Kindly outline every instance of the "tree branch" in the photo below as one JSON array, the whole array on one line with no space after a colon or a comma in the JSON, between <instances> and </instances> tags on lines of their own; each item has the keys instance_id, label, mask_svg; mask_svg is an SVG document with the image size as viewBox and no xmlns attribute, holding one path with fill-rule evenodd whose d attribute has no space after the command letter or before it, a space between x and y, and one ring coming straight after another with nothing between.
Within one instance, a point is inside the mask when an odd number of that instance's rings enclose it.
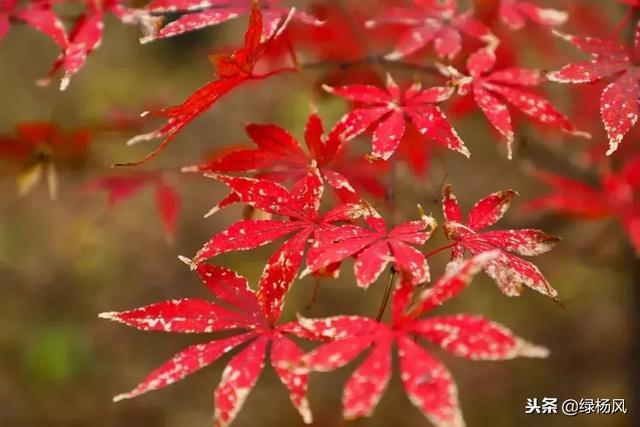
<instances>
[{"instance_id":1,"label":"tree branch","mask_svg":"<svg viewBox=\"0 0 640 427\"><path fill-rule=\"evenodd\" d=\"M389 69L394 68L434 75L440 75L437 68L433 65L427 64L420 64L403 61L395 61L387 59L384 55L378 54L350 60L328 60L309 63L304 64L300 64L299 69L315 69L332 67L342 69L347 69L358 66L365 65L379 65Z\"/></svg>"}]
</instances>

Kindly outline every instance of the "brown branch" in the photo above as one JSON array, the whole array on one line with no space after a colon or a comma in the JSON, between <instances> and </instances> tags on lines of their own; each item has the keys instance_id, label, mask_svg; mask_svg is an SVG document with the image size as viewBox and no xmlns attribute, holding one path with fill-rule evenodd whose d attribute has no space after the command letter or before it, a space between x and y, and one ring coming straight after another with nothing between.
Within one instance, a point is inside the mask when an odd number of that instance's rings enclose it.
<instances>
[{"instance_id":1,"label":"brown branch","mask_svg":"<svg viewBox=\"0 0 640 427\"><path fill-rule=\"evenodd\" d=\"M300 69L315 69L332 67L342 69L347 69L358 66L365 65L379 65L389 69L393 68L435 75L440 75L437 68L433 65L427 64L420 64L403 61L396 61L388 59L383 55L377 54L351 60L328 60L303 64L298 65Z\"/></svg>"}]
</instances>

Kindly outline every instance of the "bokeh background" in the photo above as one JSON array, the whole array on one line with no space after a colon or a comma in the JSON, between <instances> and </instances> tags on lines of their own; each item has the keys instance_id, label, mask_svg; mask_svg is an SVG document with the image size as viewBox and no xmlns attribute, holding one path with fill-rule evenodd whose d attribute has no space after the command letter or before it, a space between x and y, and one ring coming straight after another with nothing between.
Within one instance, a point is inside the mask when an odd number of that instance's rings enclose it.
<instances>
[{"instance_id":1,"label":"bokeh background","mask_svg":"<svg viewBox=\"0 0 640 427\"><path fill-rule=\"evenodd\" d=\"M224 195L224 188L212 180L179 173L180 166L193 164L211 151L245 141L242 123L277 123L301 137L311 101L329 125L343 114L348 105L319 91L321 82L343 78L328 67L288 74L237 89L186 128L162 155L142 168L160 172L180 192L182 204L175 237L166 237L149 189L110 209L103 193L81 191L86 181L115 172L110 164L140 158L151 146L126 147L124 143L135 131L97 132L87 158L59 168L60 188L58 199L52 202L43 184L24 197L18 197L16 178L21 169L8 160L0 165L0 425L10 427L45 426L206 426L211 422L213 392L228 357L171 387L128 401L113 404L110 397L133 387L151 370L188 344L205 341L210 337L145 333L96 318L99 312L128 309L171 298L207 295L196 276L177 259L178 254L191 255L211 236L243 214L241 207L232 207L206 220L201 216ZM541 228L564 239L555 251L534 260L560 294L564 309L532 291L515 300L504 297L487 277L481 274L463 295L438 311L449 313L465 312L483 314L510 327L524 338L549 347L552 355L546 360L519 360L497 363L461 360L433 349L455 375L465 416L469 426L632 426L631 418L618 415L534 416L523 414L526 398L626 398L628 410L640 409L631 392L637 380L630 353L637 336L632 329L640 310L636 296L638 263L616 223L575 223L559 217L523 214L517 206L545 191L528 173L532 165L593 181L597 173L584 167L582 154L590 143L519 122L517 158L509 162L480 113L473 109L463 115L449 102L449 115L473 154L471 162L452 152L427 151L425 174L418 175L401 160L398 167L397 206L400 220L415 217L417 202L441 220L439 193L445 180L453 185L463 206L468 209L480 196L509 187L521 193L501 226ZM133 117L150 106L177 103L214 75L206 55L239 43L247 21L243 19L185 36L142 46L136 42L139 32L108 17L103 44L64 93L34 85L54 60L57 52L50 41L27 27L15 26L0 44L0 132L10 134L19 122L50 121L69 129L101 123L117 114ZM346 422L339 416L342 386L355 365L350 365L332 374L312 374L309 393L316 426L420 426L429 424L403 395L397 371L373 418ZM294 319L297 312L311 317L345 313L376 315L385 278L365 292L356 287L349 262L338 280L322 282L317 302L306 311L313 285L309 278L298 281L289 295L283 320ZM234 426L296 426L302 424L271 368L266 368ZM547 1L549 5L569 10L572 18L564 30L611 34L627 10L614 0ZM546 33L525 32L511 38L519 63L553 70L580 54ZM550 84L543 88L583 129L594 132L593 145L604 141L598 114L597 98L579 89ZM217 258L215 262L238 270L255 284L274 245L259 250ZM298 3L324 13L329 3L356 8L358 16L374 16L381 2L337 2ZM354 36L346 31L324 41L327 52L341 42L354 43ZM429 85L433 77L394 69L394 77L404 82L417 78ZM318 52L302 42L298 50L303 61L318 61ZM431 258L433 276L441 273L448 257L444 252ZM430 250L446 244L440 231L425 247ZM368 138L353 142L367 151ZM425 63L434 60L425 54L414 60ZM488 8L490 1L476 1L475 7ZM372 45L384 54L390 44ZM64 12L70 16L77 11L72 7Z\"/></svg>"}]
</instances>

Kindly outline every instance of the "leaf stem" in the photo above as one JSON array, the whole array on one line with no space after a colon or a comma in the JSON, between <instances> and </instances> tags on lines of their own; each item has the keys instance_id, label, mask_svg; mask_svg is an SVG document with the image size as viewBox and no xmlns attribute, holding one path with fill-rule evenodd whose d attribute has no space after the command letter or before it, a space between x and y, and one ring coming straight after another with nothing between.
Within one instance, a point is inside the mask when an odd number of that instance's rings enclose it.
<instances>
[{"instance_id":1,"label":"leaf stem","mask_svg":"<svg viewBox=\"0 0 640 427\"><path fill-rule=\"evenodd\" d=\"M382 301L375 319L380 322L383 316L385 311L392 292L393 284L396 273L395 266L391 266L390 271L389 278Z\"/></svg>"},{"instance_id":2,"label":"leaf stem","mask_svg":"<svg viewBox=\"0 0 640 427\"><path fill-rule=\"evenodd\" d=\"M454 247L456 243L454 241L454 243L438 248L434 250L433 250L425 255L425 258L428 258L440 252L450 248Z\"/></svg>"},{"instance_id":3,"label":"leaf stem","mask_svg":"<svg viewBox=\"0 0 640 427\"><path fill-rule=\"evenodd\" d=\"M315 302L317 298L319 293L320 283L320 278L316 277L314 281L313 290L311 298L307 305L305 306L305 310L308 311L311 309Z\"/></svg>"},{"instance_id":4,"label":"leaf stem","mask_svg":"<svg viewBox=\"0 0 640 427\"><path fill-rule=\"evenodd\" d=\"M636 15L635 8L631 6L629 6L627 11L624 15L622 19L617 23L612 32L611 37L613 39L617 38L624 28L634 17Z\"/></svg>"},{"instance_id":5,"label":"leaf stem","mask_svg":"<svg viewBox=\"0 0 640 427\"><path fill-rule=\"evenodd\" d=\"M391 226L394 226L396 222L395 218L396 212L396 198L397 164L397 157L393 156L391 160L391 173L389 179L387 190L386 199L389 204L389 209L391 213ZM381 320L383 316L390 297L392 292L393 283L396 273L395 265L392 264L390 268L389 278L382 301L381 302L376 318L377 322Z\"/></svg>"}]
</instances>

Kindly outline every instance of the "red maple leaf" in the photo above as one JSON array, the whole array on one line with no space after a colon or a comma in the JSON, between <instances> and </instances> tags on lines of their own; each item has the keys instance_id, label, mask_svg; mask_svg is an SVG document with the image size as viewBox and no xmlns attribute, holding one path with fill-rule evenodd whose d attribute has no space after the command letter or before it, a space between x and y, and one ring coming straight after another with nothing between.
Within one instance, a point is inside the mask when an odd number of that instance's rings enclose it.
<instances>
[{"instance_id":1,"label":"red maple leaf","mask_svg":"<svg viewBox=\"0 0 640 427\"><path fill-rule=\"evenodd\" d=\"M226 0L221 2L213 0L154 0L145 6L144 10L150 14L175 13L183 14L178 18L155 32L141 39L142 43L184 34L189 32L223 23L249 13L252 7L250 0ZM255 1L262 10L263 20L263 37L270 38L277 32L282 21L290 12L290 8L282 6L280 0L261 0ZM308 25L318 26L324 23L309 14L295 10L291 17L296 20Z\"/></svg>"},{"instance_id":2,"label":"red maple leaf","mask_svg":"<svg viewBox=\"0 0 640 427\"><path fill-rule=\"evenodd\" d=\"M18 0L0 0L0 40L9 31L12 20L21 21L51 38L57 45L64 47L67 43L67 39L64 27L59 19L53 10L53 2L49 0L34 0L27 2L23 5L18 6Z\"/></svg>"},{"instance_id":3,"label":"red maple leaf","mask_svg":"<svg viewBox=\"0 0 640 427\"><path fill-rule=\"evenodd\" d=\"M435 220L424 214L420 220L407 222L394 227L388 232L384 220L371 206L363 205L363 216L365 221L370 228L364 228L354 225L345 225L323 232L315 242L307 257L307 272L315 272L341 262L351 256L355 256L354 271L358 286L367 287L377 279L389 262L393 262L395 269L409 277L409 281L415 286L430 280L428 261L422 253L413 247L413 245L423 245L431 236L436 226Z\"/></svg>"},{"instance_id":4,"label":"red maple leaf","mask_svg":"<svg viewBox=\"0 0 640 427\"><path fill-rule=\"evenodd\" d=\"M592 14L592 7L581 2L561 2L565 10L569 9L571 12L538 7L539 0L532 1L510 0L478 0L474 5L474 16L493 30L500 43L495 48L499 66L515 66L520 62L516 60L524 52L535 51L541 60L556 61L562 54L554 40L549 28L560 23L563 17L572 16L572 26L581 26ZM526 26L526 31L513 31L523 27ZM522 9L520 5L527 5Z\"/></svg>"},{"instance_id":5,"label":"red maple leaf","mask_svg":"<svg viewBox=\"0 0 640 427\"><path fill-rule=\"evenodd\" d=\"M353 200L357 197L354 185L360 188L367 188L367 180L373 180L381 186L375 174L381 168L373 166L365 168L351 157L347 163L339 130L330 131L325 139L322 121L317 113L312 113L308 119L305 131L305 142L308 152L304 151L299 142L283 128L273 125L249 124L246 128L246 133L257 148L241 148L230 150L200 165L183 168L183 171L213 173L248 172L256 172L258 178L271 180L282 183L289 181L296 182L306 176L311 164L316 164L324 181L337 191L343 200Z\"/></svg>"},{"instance_id":6,"label":"red maple leaf","mask_svg":"<svg viewBox=\"0 0 640 427\"><path fill-rule=\"evenodd\" d=\"M393 24L411 27L402 33L394 50L386 56L387 59L396 60L418 51L433 42L438 56L452 58L456 56L462 49L462 34L488 44L496 44L497 40L489 28L479 21L474 19L470 12L458 14L456 0L413 0L414 6L410 8L404 7L391 7L379 17L366 23L367 27L371 28L383 24Z\"/></svg>"},{"instance_id":7,"label":"red maple leaf","mask_svg":"<svg viewBox=\"0 0 640 427\"><path fill-rule=\"evenodd\" d=\"M111 175L100 177L92 180L82 186L82 191L91 192L102 190L106 191L108 195L108 203L109 207L114 208L122 202L127 199L134 196L148 186L154 186L156 207L162 221L167 236L171 237L175 234L176 224L179 215L180 207L180 196L176 191L167 181L162 173L148 172L139 172L141 173Z\"/></svg>"},{"instance_id":8,"label":"red maple leaf","mask_svg":"<svg viewBox=\"0 0 640 427\"><path fill-rule=\"evenodd\" d=\"M156 25L158 19L149 15L142 11L128 8L122 5L122 0L86 0L85 5L85 10L76 20L69 35L65 36L64 43L59 43L62 50L46 77L39 80L37 84L48 85L52 77L60 71L64 72L60 85L60 90L64 90L68 87L71 77L83 67L87 58L101 43L104 25L105 13L111 12L122 22L126 24L140 25L148 31ZM60 25L59 29L64 32L64 28Z\"/></svg>"},{"instance_id":9,"label":"red maple leaf","mask_svg":"<svg viewBox=\"0 0 640 427\"><path fill-rule=\"evenodd\" d=\"M572 63L555 72L549 73L548 78L553 81L563 83L585 83L594 82L610 76L617 76L616 80L608 85L602 92L600 106L602 120L609 139L608 156L615 152L625 136L636 123L640 109L637 99L640 93L640 69L637 65L640 56L640 21L636 29L633 49L628 49L615 41L591 37L576 36L557 33L578 48L591 56L591 60Z\"/></svg>"},{"instance_id":10,"label":"red maple leaf","mask_svg":"<svg viewBox=\"0 0 640 427\"><path fill-rule=\"evenodd\" d=\"M546 125L564 130L566 132L586 137L591 136L581 132L577 132L571 122L546 99L538 95L522 89L540 85L544 81L540 71L513 67L492 71L496 63L496 57L493 49L485 48L477 51L468 58L467 65L469 76L463 75L451 67L441 67L441 72L445 75L454 79L454 83L462 95L471 92L476 103L490 122L505 140L508 148L508 157L512 159L512 148L514 137L511 115L505 101L511 104L528 116Z\"/></svg>"},{"instance_id":11,"label":"red maple leaf","mask_svg":"<svg viewBox=\"0 0 640 427\"><path fill-rule=\"evenodd\" d=\"M379 9L386 7L385 2L368 2L350 3L348 8L334 2L312 1L309 6L312 14L323 21L323 25L312 26L308 25L291 25L287 32L287 39L297 48L305 52L305 57L314 58L315 62L308 62L307 67L322 69L323 73L314 84L314 89L323 83L331 85L343 85L353 83L365 83L376 84L380 81L379 76L372 63L369 59L372 51L380 51L387 48L388 41L396 35L394 26L382 27L373 31L365 31L364 26L365 22L372 12L372 8Z\"/></svg>"},{"instance_id":12,"label":"red maple leaf","mask_svg":"<svg viewBox=\"0 0 640 427\"><path fill-rule=\"evenodd\" d=\"M71 162L86 155L92 140L92 132L87 128L79 128L71 130L65 130L49 122L25 122L17 125L14 134L0 135L0 157L23 163L42 157L53 158L62 162Z\"/></svg>"},{"instance_id":13,"label":"red maple leaf","mask_svg":"<svg viewBox=\"0 0 640 427\"><path fill-rule=\"evenodd\" d=\"M53 124L46 122L25 122L17 126L14 134L0 135L0 160L4 159L17 165L19 169L18 176L18 190L21 195L27 195L44 176L47 182L50 195L52 199L56 198L58 187L57 168L64 167L72 167L84 162L93 139L93 132L86 128L79 128L71 130L64 130Z\"/></svg>"},{"instance_id":14,"label":"red maple leaf","mask_svg":"<svg viewBox=\"0 0 640 427\"><path fill-rule=\"evenodd\" d=\"M530 211L550 210L573 217L585 220L598 220L618 218L637 252L640 255L640 160L637 156L627 161L617 172L605 172L598 187L591 186L579 181L544 171L535 171L535 177L551 188L552 192L548 195L537 198L527 203L523 209Z\"/></svg>"},{"instance_id":15,"label":"red maple leaf","mask_svg":"<svg viewBox=\"0 0 640 427\"><path fill-rule=\"evenodd\" d=\"M230 55L224 54L212 55L211 59L217 69L217 79L209 83L197 90L181 104L151 112L167 119L166 124L152 132L136 136L128 141L128 146L139 142L161 138L163 139L159 146L140 161L118 164L122 166L131 166L143 163L159 154L181 129L209 108L224 95L240 85L250 80L256 80L265 78L288 69L277 70L259 75L254 73L254 68L271 43L285 29L288 18L281 20L277 31L269 38L262 42L263 23L260 9L254 1L250 19L243 46Z\"/></svg>"},{"instance_id":16,"label":"red maple leaf","mask_svg":"<svg viewBox=\"0 0 640 427\"><path fill-rule=\"evenodd\" d=\"M405 134L399 146L397 151L399 158L404 160L406 164L416 177L420 179L426 179L432 165L432 160L436 155L441 153L442 146L436 142L429 140L425 141L423 137L413 125L409 125L406 130Z\"/></svg>"},{"instance_id":17,"label":"red maple leaf","mask_svg":"<svg viewBox=\"0 0 640 427\"><path fill-rule=\"evenodd\" d=\"M546 27L556 27L565 23L569 17L566 12L555 9L541 7L530 1L514 0L501 0L499 11L500 17L504 23L514 29L520 29L524 27L527 21Z\"/></svg>"},{"instance_id":18,"label":"red maple leaf","mask_svg":"<svg viewBox=\"0 0 640 427\"><path fill-rule=\"evenodd\" d=\"M485 272L494 279L502 292L509 296L517 296L521 294L524 286L555 299L557 298L557 290L553 289L536 266L516 255L533 256L549 252L559 239L547 235L542 231L533 229L484 231L484 229L493 225L500 220L508 209L515 192L511 190L498 192L487 196L476 203L469 213L465 224L457 201L450 186L446 185L443 194L443 210L445 221L443 228L447 238L454 241L452 252L453 260L460 262L467 250L473 255L492 250L498 250L497 256L488 261L484 268Z\"/></svg>"},{"instance_id":19,"label":"red maple leaf","mask_svg":"<svg viewBox=\"0 0 640 427\"><path fill-rule=\"evenodd\" d=\"M462 291L468 284L473 276L497 254L490 252L478 255L460 265L451 266L447 273L436 282L434 286L418 293L415 303L409 304L415 287L406 280L400 279L394 293L391 324L387 325L368 318L357 316L339 316L322 319L300 319L298 323L313 333L332 340L302 357L294 366L294 372L305 373L311 371L325 372L334 370L346 365L367 349L372 348L362 363L350 377L345 386L342 398L343 416L349 419L364 416L370 416L383 394L390 378L392 369L391 352L393 343L397 344L401 378L404 389L411 402L436 426L461 427L464 423L459 405L457 388L451 375L444 365L418 344L418 338L428 341L460 357L475 360L505 360L517 357L547 357L547 349L526 342L501 325L480 316L464 314L435 316L419 320L421 315L442 304Z\"/></svg>"},{"instance_id":20,"label":"red maple leaf","mask_svg":"<svg viewBox=\"0 0 640 427\"><path fill-rule=\"evenodd\" d=\"M420 84L414 84L403 93L389 75L387 79L386 91L376 86L358 84L334 88L325 85L325 90L353 102L365 104L366 106L356 108L345 115L336 127L344 129L342 136L346 139L351 139L362 133L375 123L379 122L374 132L372 142L372 157L388 160L397 148L404 134L407 120L411 121L420 133L434 139L443 145L468 157L469 151L437 104L446 100L453 94L454 89L447 87L433 87L423 90Z\"/></svg>"},{"instance_id":21,"label":"red maple leaf","mask_svg":"<svg viewBox=\"0 0 640 427\"><path fill-rule=\"evenodd\" d=\"M276 325L280 312L265 317L264 312L271 310L271 305L257 297L245 278L226 268L201 264L196 270L204 284L215 298L216 302L189 298L162 302L128 311L102 313L99 317L119 322L143 331L159 331L179 333L208 333L224 331L237 331L235 335L201 344L190 346L156 369L131 391L115 396L114 401L136 397L147 392L160 389L176 382L213 363L223 355L243 344L246 346L230 360L223 372L222 378L215 391L214 403L215 407L214 424L220 427L231 423L241 408L263 369L268 344L271 344L270 361L282 383L288 388L291 400L306 423L311 423L312 417L306 396L308 375L295 373L283 366L301 356L303 352L288 336L289 334L304 338L312 338L311 334L294 322Z\"/></svg>"},{"instance_id":22,"label":"red maple leaf","mask_svg":"<svg viewBox=\"0 0 640 427\"><path fill-rule=\"evenodd\" d=\"M361 199L360 195L363 191L378 199L384 199L387 195L387 186L381 181L381 177L388 171L390 166L388 162L373 162L364 155L352 153L354 151L350 145L346 145L341 148L330 162L325 168L325 173L329 170L337 173L345 177L356 192L345 190L337 190L336 193L342 202L356 203Z\"/></svg>"},{"instance_id":23,"label":"red maple leaf","mask_svg":"<svg viewBox=\"0 0 640 427\"><path fill-rule=\"evenodd\" d=\"M259 282L258 296L263 307L268 308L264 315L271 318L279 316L282 306L284 296L295 279L309 240L317 238L331 229L335 221L347 221L361 214L362 207L357 204L338 206L322 216L318 213L323 190L322 180L317 168L311 167L304 179L298 181L290 191L274 181L250 178L215 175L210 176L228 185L237 201L242 202L268 213L280 216L284 219L246 220L238 221L225 230L216 235L203 246L193 258L192 265L197 265L208 259L227 252L252 249L267 244L285 236L290 236L268 260Z\"/></svg>"},{"instance_id":24,"label":"red maple leaf","mask_svg":"<svg viewBox=\"0 0 640 427\"><path fill-rule=\"evenodd\" d=\"M358 26L353 25L356 19L359 25L362 21L361 11L356 3L348 10L332 3L323 3L315 1L310 5L313 15L321 18L324 23L319 26L292 26L289 33L297 45L303 45L305 49L313 52L323 60L336 60L360 58L366 55L366 47L357 34Z\"/></svg>"}]
</instances>

